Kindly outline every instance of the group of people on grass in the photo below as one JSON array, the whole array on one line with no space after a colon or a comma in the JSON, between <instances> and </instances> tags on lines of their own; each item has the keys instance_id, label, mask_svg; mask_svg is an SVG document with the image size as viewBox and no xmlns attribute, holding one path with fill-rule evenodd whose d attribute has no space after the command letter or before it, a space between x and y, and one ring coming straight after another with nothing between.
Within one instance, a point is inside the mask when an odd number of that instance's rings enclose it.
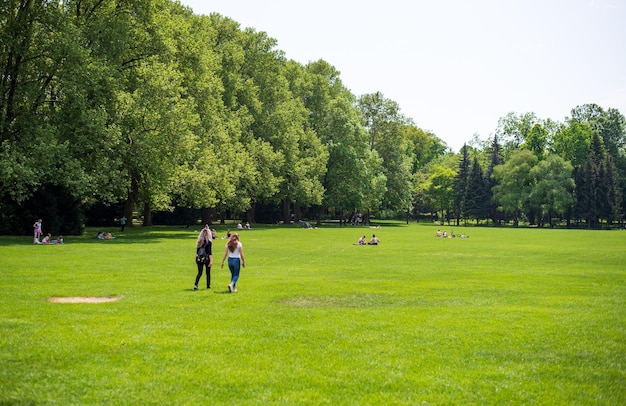
<instances>
[{"instance_id":1,"label":"group of people on grass","mask_svg":"<svg viewBox=\"0 0 626 406\"><path fill-rule=\"evenodd\" d=\"M453 229L449 235L445 229L442 233L442 231L438 229L436 233L436 237L439 238L453 238L457 237L457 236L454 232L454 230ZM470 237L464 234L459 234L461 235L458 235L459 238L467 238Z\"/></svg>"},{"instance_id":2,"label":"group of people on grass","mask_svg":"<svg viewBox=\"0 0 626 406\"><path fill-rule=\"evenodd\" d=\"M38 219L33 225L34 233L34 244L64 244L64 239L63 235L59 234L56 239L53 239L51 233L47 233L44 237L43 229L43 223L42 219ZM117 238L109 232L99 231L98 232L95 238L102 240L111 240ZM123 228L125 224L125 218L124 221Z\"/></svg>"},{"instance_id":3,"label":"group of people on grass","mask_svg":"<svg viewBox=\"0 0 626 406\"><path fill-rule=\"evenodd\" d=\"M99 231L96 236L97 239L102 240L111 240L116 238L114 235L109 232Z\"/></svg>"},{"instance_id":4,"label":"group of people on grass","mask_svg":"<svg viewBox=\"0 0 626 406\"><path fill-rule=\"evenodd\" d=\"M43 223L42 219L38 219L33 225L34 233L34 244L63 244L64 240L62 235L59 235L56 239L52 239L52 233L47 233L40 241L40 239L43 234Z\"/></svg>"},{"instance_id":5,"label":"group of people on grass","mask_svg":"<svg viewBox=\"0 0 626 406\"><path fill-rule=\"evenodd\" d=\"M366 236L364 234L358 241L358 245L378 245L380 241L376 236L374 233L369 241L366 240Z\"/></svg>"},{"instance_id":6,"label":"group of people on grass","mask_svg":"<svg viewBox=\"0 0 626 406\"><path fill-rule=\"evenodd\" d=\"M206 283L207 289L211 289L211 268L213 264L212 246L214 232L207 226L201 230L196 242L196 254L195 258L198 271L195 279L194 290L198 290L198 286L203 273L203 271L206 275ZM231 233L229 229L227 233L228 238L221 263L222 269L226 260L231 274L231 280L228 286L229 292L237 292L237 283L239 279L241 267L245 267L245 260L242 243L240 241L238 233Z\"/></svg>"}]
</instances>

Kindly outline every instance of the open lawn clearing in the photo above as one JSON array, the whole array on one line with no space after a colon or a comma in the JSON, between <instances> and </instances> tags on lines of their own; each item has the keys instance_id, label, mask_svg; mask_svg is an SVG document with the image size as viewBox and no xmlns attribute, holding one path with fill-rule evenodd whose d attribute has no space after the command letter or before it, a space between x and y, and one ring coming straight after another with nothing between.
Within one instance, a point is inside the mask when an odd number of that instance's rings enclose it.
<instances>
[{"instance_id":1,"label":"open lawn clearing","mask_svg":"<svg viewBox=\"0 0 626 406\"><path fill-rule=\"evenodd\" d=\"M248 265L242 272L238 293L228 294L229 271L219 268L224 240L215 241L212 290L193 291L195 231L170 227L129 229L112 241L96 241L90 229L83 238L68 236L63 246L35 246L29 237L0 237L0 404L419 404L623 404L626 400L626 231L469 228L453 228L471 238L435 239L436 226L384 222L381 229L332 227L317 229L258 227L241 233ZM77 297L119 298L113 303L50 303L52 298ZM379 246L354 246L359 236L375 233L383 241Z\"/></svg>"}]
</instances>

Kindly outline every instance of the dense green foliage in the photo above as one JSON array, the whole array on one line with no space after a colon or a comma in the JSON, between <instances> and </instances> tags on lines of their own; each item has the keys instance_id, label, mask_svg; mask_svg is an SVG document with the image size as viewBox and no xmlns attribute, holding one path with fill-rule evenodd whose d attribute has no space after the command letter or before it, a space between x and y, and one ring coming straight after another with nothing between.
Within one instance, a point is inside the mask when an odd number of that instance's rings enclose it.
<instances>
[{"instance_id":1,"label":"dense green foliage","mask_svg":"<svg viewBox=\"0 0 626 406\"><path fill-rule=\"evenodd\" d=\"M456 205L447 205L448 217L479 220L489 218L498 224L503 220L511 220L516 226L521 219L531 224L554 226L553 219L566 220L568 225L575 221L591 228L613 224L616 220L623 224L626 202L626 121L623 115L613 109L606 111L596 105L584 105L572 110L572 117L564 124L539 120L532 113L518 117L511 114L501 120L498 131L489 147L476 148L470 155L467 144L463 148L457 170L454 187ZM488 170L483 175L479 158L488 164ZM471 155L474 159L469 173Z\"/></svg>"},{"instance_id":2,"label":"dense green foliage","mask_svg":"<svg viewBox=\"0 0 626 406\"><path fill-rule=\"evenodd\" d=\"M564 123L538 119L533 113L507 115L500 120L491 147L476 145L457 157L437 135L421 129L400 111L402 107L379 92L355 96L342 83L339 72L325 60L313 61L303 65L288 59L267 33L241 28L237 22L218 14L198 15L173 0L6 0L0 6L0 233L28 233L34 219L44 216L55 232L80 233L84 221L92 225L103 221L89 213L107 213L107 223L123 215L131 219L138 212L145 225L152 225L153 211L199 210L204 223L227 217L270 223L301 218L344 217L360 210L368 220L370 214L396 216L429 214L451 219L507 221L552 224L552 218L564 218L595 227L623 220L626 188L625 119L619 111L591 104L576 107ZM72 215L49 203L59 196L72 203ZM528 157L523 174L510 161L518 162L520 150ZM517 174L525 178L525 188L505 181Z\"/></svg>"},{"instance_id":3,"label":"dense green foliage","mask_svg":"<svg viewBox=\"0 0 626 406\"><path fill-rule=\"evenodd\" d=\"M213 289L193 292L195 231L178 228L155 227L130 229L111 241L94 240L95 228L80 237L67 237L64 246L36 246L26 237L0 237L0 404L201 404L386 404L538 404L617 405L626 400L625 267L626 232L519 228L454 228L456 234L469 233L469 238L434 238L438 226L383 222L380 229L329 226L319 229L257 227L241 233L247 260L235 295L227 293L228 271L213 267ZM47 302L50 297L117 296L119 301L111 303L64 304ZM375 232L382 240L379 246L355 246L358 236ZM214 251L219 263L223 240L217 240Z\"/></svg>"}]
</instances>

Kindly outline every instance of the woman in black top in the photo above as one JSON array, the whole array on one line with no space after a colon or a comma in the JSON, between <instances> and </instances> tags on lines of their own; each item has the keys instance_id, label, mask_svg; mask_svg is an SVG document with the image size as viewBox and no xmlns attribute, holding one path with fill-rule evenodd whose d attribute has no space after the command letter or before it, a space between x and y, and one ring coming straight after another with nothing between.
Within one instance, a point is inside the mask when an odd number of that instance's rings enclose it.
<instances>
[{"instance_id":1,"label":"woman in black top","mask_svg":"<svg viewBox=\"0 0 626 406\"><path fill-rule=\"evenodd\" d=\"M207 289L210 289L210 274L212 263L212 243L211 232L209 228L205 227L199 235L196 244L196 261L198 272L195 281L194 290L198 290L198 284L203 272L203 267L206 268L207 285Z\"/></svg>"}]
</instances>

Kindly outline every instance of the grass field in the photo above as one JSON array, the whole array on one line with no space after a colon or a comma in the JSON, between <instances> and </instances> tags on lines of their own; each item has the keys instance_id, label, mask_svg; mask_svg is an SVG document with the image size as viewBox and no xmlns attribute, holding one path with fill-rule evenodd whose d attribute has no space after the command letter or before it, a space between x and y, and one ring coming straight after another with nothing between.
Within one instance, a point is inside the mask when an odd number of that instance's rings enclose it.
<instances>
[{"instance_id":1,"label":"grass field","mask_svg":"<svg viewBox=\"0 0 626 406\"><path fill-rule=\"evenodd\" d=\"M243 269L237 293L228 294L229 271L219 268L224 241L215 242L212 290L193 291L195 231L163 227L129 229L112 241L95 241L95 229L80 237L67 236L63 246L34 246L30 237L0 237L0 405L42 404L187 405L199 404L374 405L455 404L618 405L626 402L626 231L471 228L454 228L471 238L435 239L436 226L384 222L381 229L324 227L319 229L259 227L241 233L248 266ZM119 297L115 303L50 303L49 297ZM355 246L359 235L376 233L383 242L378 246Z\"/></svg>"}]
</instances>

